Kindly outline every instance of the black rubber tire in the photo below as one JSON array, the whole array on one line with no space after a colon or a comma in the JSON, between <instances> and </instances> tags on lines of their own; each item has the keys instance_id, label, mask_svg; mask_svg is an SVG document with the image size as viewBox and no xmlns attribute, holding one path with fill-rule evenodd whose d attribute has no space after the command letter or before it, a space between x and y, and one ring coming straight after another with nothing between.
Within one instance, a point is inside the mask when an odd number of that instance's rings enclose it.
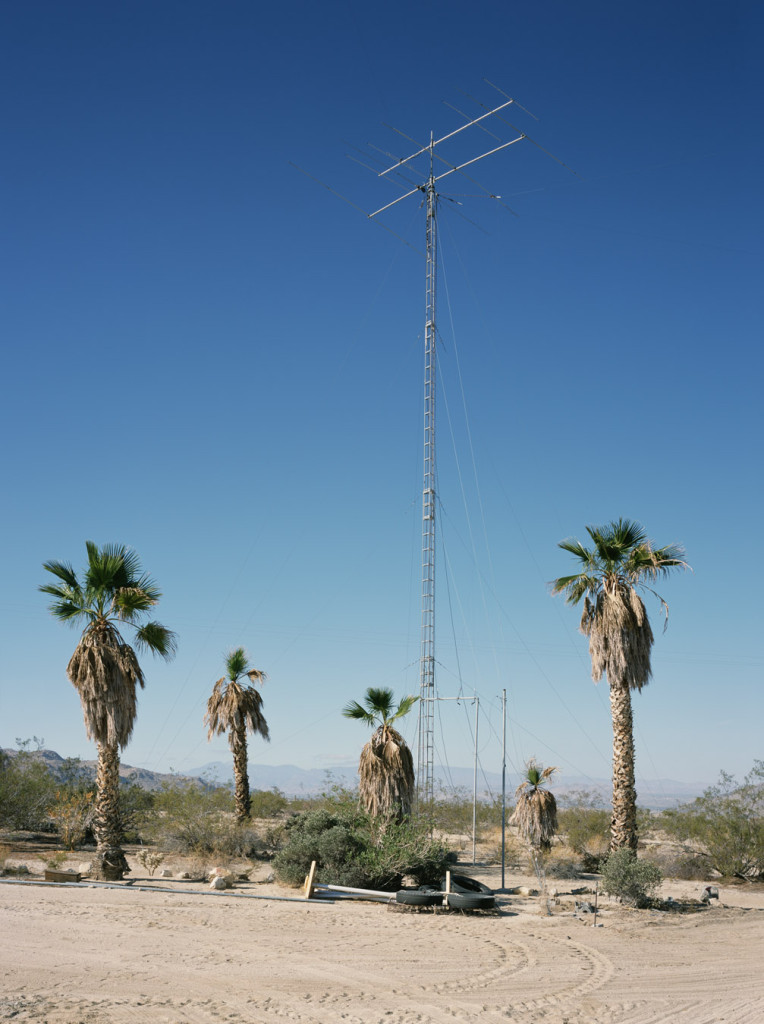
<instances>
[{"instance_id":1,"label":"black rubber tire","mask_svg":"<svg viewBox=\"0 0 764 1024\"><path fill-rule=\"evenodd\" d=\"M456 909L487 910L495 907L495 896L482 893L451 892L447 898L449 908Z\"/></svg>"},{"instance_id":2,"label":"black rubber tire","mask_svg":"<svg viewBox=\"0 0 764 1024\"><path fill-rule=\"evenodd\" d=\"M494 896L496 892L477 880L466 876L455 874L451 874L451 891L457 893L475 893L490 896ZM446 887L446 880L442 879L442 886L444 891Z\"/></svg>"},{"instance_id":3,"label":"black rubber tire","mask_svg":"<svg viewBox=\"0 0 764 1024\"><path fill-rule=\"evenodd\" d=\"M419 889L415 890L403 889L396 892L396 902L401 904L413 906L434 906L442 901L442 895L436 891L429 889Z\"/></svg>"}]
</instances>

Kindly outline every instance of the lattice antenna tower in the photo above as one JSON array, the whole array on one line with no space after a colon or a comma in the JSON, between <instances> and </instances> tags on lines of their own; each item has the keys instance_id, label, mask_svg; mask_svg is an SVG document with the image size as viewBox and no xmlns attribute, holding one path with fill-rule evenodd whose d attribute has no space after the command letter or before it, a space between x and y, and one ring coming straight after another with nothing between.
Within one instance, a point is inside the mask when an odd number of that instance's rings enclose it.
<instances>
[{"instance_id":1,"label":"lattice antenna tower","mask_svg":"<svg viewBox=\"0 0 764 1024\"><path fill-rule=\"evenodd\" d=\"M430 807L434 798L434 712L436 695L435 678L435 593L436 567L436 407L437 335L438 207L439 199L438 184L446 178L529 137L521 132L514 138L457 165L451 164L436 152L437 147L470 128L482 126L487 119L496 118L516 101L507 97L507 101L436 140L431 132L430 143L379 172L379 177L387 177L413 167L414 161L428 159L429 171L426 178L410 190L367 216L374 218L416 194L423 193L426 216L426 258L424 360L424 428L423 451L421 618L420 665L420 690L417 759L417 805L420 812ZM436 174L436 160L448 168ZM484 189L490 199L501 199Z\"/></svg>"}]
</instances>

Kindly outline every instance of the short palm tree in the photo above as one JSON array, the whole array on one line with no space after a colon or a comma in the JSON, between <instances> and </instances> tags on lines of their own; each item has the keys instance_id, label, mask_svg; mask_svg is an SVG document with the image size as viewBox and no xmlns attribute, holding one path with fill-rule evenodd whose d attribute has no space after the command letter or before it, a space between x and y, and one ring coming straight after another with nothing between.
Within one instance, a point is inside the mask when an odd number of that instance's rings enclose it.
<instances>
[{"instance_id":1,"label":"short palm tree","mask_svg":"<svg viewBox=\"0 0 764 1024\"><path fill-rule=\"evenodd\" d=\"M362 721L376 730L362 749L359 764L359 797L366 811L373 816L398 821L410 816L415 784L413 757L404 739L392 725L407 714L419 698L415 696L403 696L394 711L394 695L391 689L369 687L366 692L363 705L353 700L342 710L345 717Z\"/></svg>"},{"instance_id":2,"label":"short palm tree","mask_svg":"<svg viewBox=\"0 0 764 1024\"><path fill-rule=\"evenodd\" d=\"M249 666L247 652L241 647L231 651L226 658L226 674L216 682L208 702L204 721L208 726L208 739L227 732L233 759L236 815L237 821L242 822L249 818L251 806L248 771L247 732L256 733L269 741L268 725L262 712L263 699L253 684L267 680L266 673ZM249 685L240 681L243 677L249 678Z\"/></svg>"},{"instance_id":3,"label":"short palm tree","mask_svg":"<svg viewBox=\"0 0 764 1024\"><path fill-rule=\"evenodd\" d=\"M144 687L144 677L134 649L123 638L118 627L131 626L134 630L134 647L170 660L176 651L176 635L156 621L143 621L161 596L158 586L143 572L137 554L123 545L98 546L89 540L86 545L88 563L80 579L69 564L56 561L45 562L43 567L59 581L43 585L38 589L54 598L49 610L59 620L73 626L86 624L67 668L67 675L80 696L87 736L97 744L98 762L96 781L97 795L93 826L98 848L93 869L96 877L112 880L121 878L129 869L121 846L122 828L119 804L119 750L129 742L135 722L137 709L137 686Z\"/></svg>"},{"instance_id":4,"label":"short palm tree","mask_svg":"<svg viewBox=\"0 0 764 1024\"><path fill-rule=\"evenodd\" d=\"M515 792L516 806L509 824L516 826L535 854L546 852L551 849L551 842L557 830L557 810L555 797L552 792L544 788L545 783L559 768L551 766L546 768L533 757L528 762L521 782Z\"/></svg>"},{"instance_id":5,"label":"short palm tree","mask_svg":"<svg viewBox=\"0 0 764 1024\"><path fill-rule=\"evenodd\" d=\"M641 690L652 676L651 653L654 637L639 591L655 592L648 585L680 568L688 568L682 548L675 546L656 547L638 523L623 518L600 527L586 527L594 546L588 549L576 539L563 540L558 546L576 557L581 566L577 573L554 580L551 585L552 594L564 593L569 605L584 601L580 630L588 637L593 679L596 683L606 674L609 686L613 734L613 810L611 824L611 851L622 847L637 848L635 768L631 690ZM667 612L666 602L656 594L663 608Z\"/></svg>"}]
</instances>

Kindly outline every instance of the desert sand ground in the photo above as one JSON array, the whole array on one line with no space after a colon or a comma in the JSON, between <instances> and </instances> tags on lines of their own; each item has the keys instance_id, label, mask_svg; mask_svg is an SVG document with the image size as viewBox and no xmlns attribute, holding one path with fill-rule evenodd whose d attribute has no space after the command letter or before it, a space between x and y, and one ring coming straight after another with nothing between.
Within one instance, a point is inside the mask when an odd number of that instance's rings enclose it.
<instances>
[{"instance_id":1,"label":"desert sand ground","mask_svg":"<svg viewBox=\"0 0 764 1024\"><path fill-rule=\"evenodd\" d=\"M383 903L309 903L240 898L239 894L297 897L300 893L257 879L222 893L211 893L205 884L153 879L136 863L130 884L112 888L0 884L2 976L0 1020L49 1024L261 1024L440 1024L446 1022L581 1024L759 1024L764 1021L764 888L750 885L720 887L720 903L698 913L635 912L604 899L596 928L589 915L574 916L574 899L563 897L543 916L537 898L501 895L496 916L469 916L458 913L392 913ZM662 892L677 899L699 896L702 883L668 881ZM501 878L496 869L463 865L456 869L498 887ZM512 875L506 885L535 884L533 879ZM164 886L164 892L139 891L141 885ZM562 892L578 883L551 881Z\"/></svg>"}]
</instances>

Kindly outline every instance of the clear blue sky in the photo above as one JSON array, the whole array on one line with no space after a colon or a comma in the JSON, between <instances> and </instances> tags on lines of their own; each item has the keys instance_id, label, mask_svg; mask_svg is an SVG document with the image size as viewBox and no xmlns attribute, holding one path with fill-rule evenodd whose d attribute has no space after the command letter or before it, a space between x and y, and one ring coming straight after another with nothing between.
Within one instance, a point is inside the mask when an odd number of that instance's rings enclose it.
<instances>
[{"instance_id":1,"label":"clear blue sky","mask_svg":"<svg viewBox=\"0 0 764 1024\"><path fill-rule=\"evenodd\" d=\"M511 766L533 754L571 776L607 777L611 737L606 685L593 686L577 613L549 595L547 582L571 566L557 541L620 515L640 520L659 543L683 543L694 570L661 586L672 612L666 634L655 616L654 681L635 701L639 776L712 781L721 767L742 775L763 750L761 566L762 6L755 3L393 4L16 1L1 6L3 265L2 502L3 569L0 745L37 734L63 755L94 756L65 667L78 636L52 620L38 587L47 558L83 564L85 539L131 544L165 592L157 616L180 635L175 663L148 662L135 733L123 759L148 768L182 770L229 757L225 740L205 742L203 707L229 648L242 644L269 675L264 702L273 742L252 741L251 761L327 768L354 763L366 734L339 711L371 685L418 690L422 351L424 312L423 213L414 197L385 220L416 252L293 167L294 163L368 211L395 197L396 190L350 159L370 144L400 156L414 148L386 123L424 142L464 123L452 106L474 116L501 99L488 78L539 118L516 111L512 121L576 172L576 177L526 141L482 162L470 172L518 214L480 197L469 181L448 179L441 208L439 487L438 685L441 696L481 695L480 757L487 770L501 766L499 693L509 691ZM437 758L469 765L471 709L443 703ZM496 143L480 130L459 137L464 160Z\"/></svg>"}]
</instances>

